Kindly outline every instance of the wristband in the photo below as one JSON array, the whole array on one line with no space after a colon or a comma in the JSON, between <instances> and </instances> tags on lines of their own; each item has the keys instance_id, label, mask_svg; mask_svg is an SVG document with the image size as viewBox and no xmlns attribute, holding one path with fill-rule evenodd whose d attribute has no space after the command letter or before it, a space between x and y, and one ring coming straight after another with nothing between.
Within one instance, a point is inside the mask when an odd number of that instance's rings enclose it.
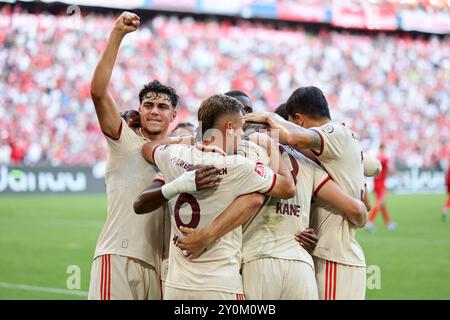
<instances>
[{"instance_id":1,"label":"wristband","mask_svg":"<svg viewBox=\"0 0 450 320\"><path fill-rule=\"evenodd\" d=\"M196 192L197 190L195 179L196 177L196 170L191 171L186 171L181 175L172 181L164 185L161 189L163 195L167 200L171 200L174 197L181 193L189 193Z\"/></svg>"}]
</instances>

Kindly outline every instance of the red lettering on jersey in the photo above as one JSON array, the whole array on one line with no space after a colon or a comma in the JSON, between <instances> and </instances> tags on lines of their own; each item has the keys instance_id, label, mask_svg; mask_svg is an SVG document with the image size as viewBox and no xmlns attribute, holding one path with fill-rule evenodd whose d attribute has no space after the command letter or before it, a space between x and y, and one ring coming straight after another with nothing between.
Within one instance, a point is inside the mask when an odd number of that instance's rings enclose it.
<instances>
[{"instance_id":1,"label":"red lettering on jersey","mask_svg":"<svg viewBox=\"0 0 450 320\"><path fill-rule=\"evenodd\" d=\"M288 204L284 204L283 210L282 214L287 215L289 214L289 206Z\"/></svg>"},{"instance_id":2,"label":"red lettering on jersey","mask_svg":"<svg viewBox=\"0 0 450 320\"><path fill-rule=\"evenodd\" d=\"M281 214L282 209L281 208L282 204L279 202L277 202L276 207L276 213L280 213Z\"/></svg>"}]
</instances>

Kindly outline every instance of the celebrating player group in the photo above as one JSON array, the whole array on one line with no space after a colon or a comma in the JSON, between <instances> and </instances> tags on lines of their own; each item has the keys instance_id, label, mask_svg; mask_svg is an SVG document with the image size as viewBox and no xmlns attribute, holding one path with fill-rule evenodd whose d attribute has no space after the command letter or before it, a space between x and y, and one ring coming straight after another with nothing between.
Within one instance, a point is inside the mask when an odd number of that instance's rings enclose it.
<instances>
[{"instance_id":1,"label":"celebrating player group","mask_svg":"<svg viewBox=\"0 0 450 320\"><path fill-rule=\"evenodd\" d=\"M327 101L321 90L315 87L300 87L274 112L252 112L251 98L243 92L235 91L205 97L197 111L198 127L182 123L170 135L167 130L176 117L179 98L175 89L155 81L147 83L139 93L139 109L121 113L108 89L111 76L121 43L126 34L136 30L140 23L139 16L126 11L118 18L93 75L91 93L100 125L109 147L106 170L107 218L97 243L91 272L89 299L242 300L246 299L297 300L365 299L366 267L363 251L355 239L356 230L365 226L369 208L365 176L379 175L380 165L376 159L365 157L356 134L346 125L332 121Z\"/></svg>"}]
</instances>

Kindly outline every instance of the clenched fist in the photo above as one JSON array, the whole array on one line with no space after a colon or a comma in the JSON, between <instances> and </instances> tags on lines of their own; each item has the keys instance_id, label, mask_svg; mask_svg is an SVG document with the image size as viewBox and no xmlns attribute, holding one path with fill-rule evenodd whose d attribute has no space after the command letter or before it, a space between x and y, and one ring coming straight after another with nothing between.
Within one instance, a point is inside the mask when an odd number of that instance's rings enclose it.
<instances>
[{"instance_id":1,"label":"clenched fist","mask_svg":"<svg viewBox=\"0 0 450 320\"><path fill-rule=\"evenodd\" d=\"M140 17L137 15L133 13L125 11L118 18L115 25L114 30L118 32L123 35L127 34L128 33L136 31L140 24Z\"/></svg>"}]
</instances>

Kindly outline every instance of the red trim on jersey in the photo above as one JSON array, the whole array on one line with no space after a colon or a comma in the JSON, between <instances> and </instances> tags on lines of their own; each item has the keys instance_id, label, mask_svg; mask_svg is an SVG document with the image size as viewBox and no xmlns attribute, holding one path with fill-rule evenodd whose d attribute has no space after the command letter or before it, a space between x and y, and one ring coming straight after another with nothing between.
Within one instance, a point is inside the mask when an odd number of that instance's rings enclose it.
<instances>
[{"instance_id":1,"label":"red trim on jersey","mask_svg":"<svg viewBox=\"0 0 450 320\"><path fill-rule=\"evenodd\" d=\"M165 179L161 178L156 178L151 182L163 182L161 183L165 184Z\"/></svg>"},{"instance_id":2,"label":"red trim on jersey","mask_svg":"<svg viewBox=\"0 0 450 320\"><path fill-rule=\"evenodd\" d=\"M102 130L101 130L104 135L111 139L115 141L118 141L120 138L122 130L123 124L123 123L121 120L120 126L118 132L118 138L113 137L108 134Z\"/></svg>"},{"instance_id":3,"label":"red trim on jersey","mask_svg":"<svg viewBox=\"0 0 450 320\"><path fill-rule=\"evenodd\" d=\"M228 155L222 150L217 147L213 146L209 146L197 145L195 147L199 150L203 152L209 152L218 153L224 156Z\"/></svg>"},{"instance_id":4,"label":"red trim on jersey","mask_svg":"<svg viewBox=\"0 0 450 320\"><path fill-rule=\"evenodd\" d=\"M319 192L322 187L331 179L331 176L328 175L327 178L322 181L317 187L314 191L313 194L314 197L316 197L318 192Z\"/></svg>"},{"instance_id":5,"label":"red trim on jersey","mask_svg":"<svg viewBox=\"0 0 450 320\"><path fill-rule=\"evenodd\" d=\"M310 149L313 153L314 155L319 156L323 153L325 142L325 141L322 135L319 131L315 129L310 129L313 130L318 133L321 140L321 144L320 151L318 154L314 149Z\"/></svg>"},{"instance_id":6,"label":"red trim on jersey","mask_svg":"<svg viewBox=\"0 0 450 320\"><path fill-rule=\"evenodd\" d=\"M245 297L245 295L243 294L236 294L236 300L246 300Z\"/></svg>"},{"instance_id":7,"label":"red trim on jersey","mask_svg":"<svg viewBox=\"0 0 450 320\"><path fill-rule=\"evenodd\" d=\"M152 151L152 155L151 157L153 161L153 163L154 163L156 164L154 156L156 151L159 147L164 146L160 144L161 145L157 145Z\"/></svg>"},{"instance_id":8,"label":"red trim on jersey","mask_svg":"<svg viewBox=\"0 0 450 320\"><path fill-rule=\"evenodd\" d=\"M263 194L267 194L270 193L273 189L275 185L277 177L277 176L274 172L272 183L269 189Z\"/></svg>"}]
</instances>

